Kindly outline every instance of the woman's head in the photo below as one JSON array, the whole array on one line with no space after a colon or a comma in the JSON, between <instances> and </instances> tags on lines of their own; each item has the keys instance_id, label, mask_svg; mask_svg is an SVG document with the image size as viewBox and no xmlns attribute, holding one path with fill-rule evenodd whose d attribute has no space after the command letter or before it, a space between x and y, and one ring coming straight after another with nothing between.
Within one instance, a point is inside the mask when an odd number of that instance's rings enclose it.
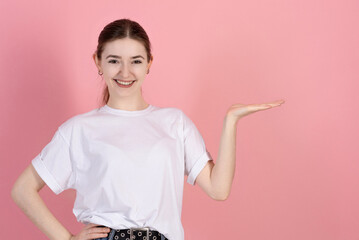
<instances>
[{"instance_id":1,"label":"woman's head","mask_svg":"<svg viewBox=\"0 0 359 240\"><path fill-rule=\"evenodd\" d=\"M144 79L149 70L151 63L152 65L153 57L151 51L151 45L148 36L143 28L136 22L129 19L120 19L110 23L104 27L99 36L98 41L98 45L93 57L98 68L100 76L102 74L106 84L103 93L102 100L102 104L107 104L111 94L111 98L115 98L121 96L128 96L134 94L141 94L141 86ZM125 88L114 80L135 81L130 87Z\"/></svg>"}]
</instances>

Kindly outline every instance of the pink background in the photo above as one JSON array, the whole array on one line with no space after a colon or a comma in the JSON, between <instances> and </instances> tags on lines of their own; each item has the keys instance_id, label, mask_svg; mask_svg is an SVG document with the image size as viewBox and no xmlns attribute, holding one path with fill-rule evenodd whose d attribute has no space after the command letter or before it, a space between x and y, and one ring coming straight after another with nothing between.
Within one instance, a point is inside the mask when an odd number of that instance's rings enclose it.
<instances>
[{"instance_id":1,"label":"pink background","mask_svg":"<svg viewBox=\"0 0 359 240\"><path fill-rule=\"evenodd\" d=\"M334 1L315 0L237 1L167 1L163 0L141 1L32 1L0 1L0 68L0 107L3 111L0 124L1 158L1 239L17 237L31 239L47 239L10 199L10 190L17 177L51 139L57 127L67 119L77 114L89 111L99 105L101 81L91 56L96 47L98 34L107 23L125 17L139 22L147 31L153 46L154 62L143 86L144 97L149 103L163 107L179 107L194 121L204 138L208 149L216 161L223 120L227 108L234 103L262 103L282 99L286 101L282 106L250 115L238 121L237 138L237 166L231 194L228 200L223 202L211 200L199 187L185 184L182 216L186 240L244 239L249 240L305 240L359 239L359 157L358 150L359 30L359 2L354 0ZM75 190L68 190L57 196L46 186L40 193L50 210L71 231L76 233L84 226L77 222L72 212Z\"/></svg>"}]
</instances>

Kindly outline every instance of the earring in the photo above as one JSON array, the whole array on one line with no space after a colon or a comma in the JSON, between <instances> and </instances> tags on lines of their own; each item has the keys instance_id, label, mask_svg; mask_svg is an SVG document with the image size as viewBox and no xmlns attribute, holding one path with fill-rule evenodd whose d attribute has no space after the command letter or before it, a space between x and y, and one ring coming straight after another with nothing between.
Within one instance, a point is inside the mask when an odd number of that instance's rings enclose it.
<instances>
[{"instance_id":1,"label":"earring","mask_svg":"<svg viewBox=\"0 0 359 240\"><path fill-rule=\"evenodd\" d=\"M104 74L100 72L100 69L98 72L99 75L103 75Z\"/></svg>"},{"instance_id":2,"label":"earring","mask_svg":"<svg viewBox=\"0 0 359 240\"><path fill-rule=\"evenodd\" d=\"M148 68L147 74L149 74L149 70Z\"/></svg>"}]
</instances>

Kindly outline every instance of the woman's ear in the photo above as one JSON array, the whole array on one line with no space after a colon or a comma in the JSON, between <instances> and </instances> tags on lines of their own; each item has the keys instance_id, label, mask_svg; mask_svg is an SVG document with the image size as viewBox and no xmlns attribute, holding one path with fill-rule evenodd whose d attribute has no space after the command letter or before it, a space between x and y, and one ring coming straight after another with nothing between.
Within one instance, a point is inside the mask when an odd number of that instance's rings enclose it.
<instances>
[{"instance_id":1,"label":"woman's ear","mask_svg":"<svg viewBox=\"0 0 359 240\"><path fill-rule=\"evenodd\" d=\"M97 54L95 53L94 52L93 57L94 61L97 68L100 70L100 62L97 57Z\"/></svg>"},{"instance_id":2,"label":"woman's ear","mask_svg":"<svg viewBox=\"0 0 359 240\"><path fill-rule=\"evenodd\" d=\"M147 70L149 70L153 61L153 56L151 56L150 62L148 64Z\"/></svg>"}]
</instances>

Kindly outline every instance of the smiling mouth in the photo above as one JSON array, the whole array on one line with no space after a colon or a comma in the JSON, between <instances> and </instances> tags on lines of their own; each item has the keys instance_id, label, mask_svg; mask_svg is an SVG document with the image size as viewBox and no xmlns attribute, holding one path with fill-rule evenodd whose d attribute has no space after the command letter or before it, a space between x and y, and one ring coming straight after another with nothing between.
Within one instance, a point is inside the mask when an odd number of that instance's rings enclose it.
<instances>
[{"instance_id":1,"label":"smiling mouth","mask_svg":"<svg viewBox=\"0 0 359 240\"><path fill-rule=\"evenodd\" d=\"M135 81L137 80L135 80L125 81L117 79L113 79L117 82L120 83L131 83Z\"/></svg>"},{"instance_id":2,"label":"smiling mouth","mask_svg":"<svg viewBox=\"0 0 359 240\"><path fill-rule=\"evenodd\" d=\"M136 80L128 81L124 81L116 79L113 79L114 81L121 85L126 86L132 85Z\"/></svg>"}]
</instances>

